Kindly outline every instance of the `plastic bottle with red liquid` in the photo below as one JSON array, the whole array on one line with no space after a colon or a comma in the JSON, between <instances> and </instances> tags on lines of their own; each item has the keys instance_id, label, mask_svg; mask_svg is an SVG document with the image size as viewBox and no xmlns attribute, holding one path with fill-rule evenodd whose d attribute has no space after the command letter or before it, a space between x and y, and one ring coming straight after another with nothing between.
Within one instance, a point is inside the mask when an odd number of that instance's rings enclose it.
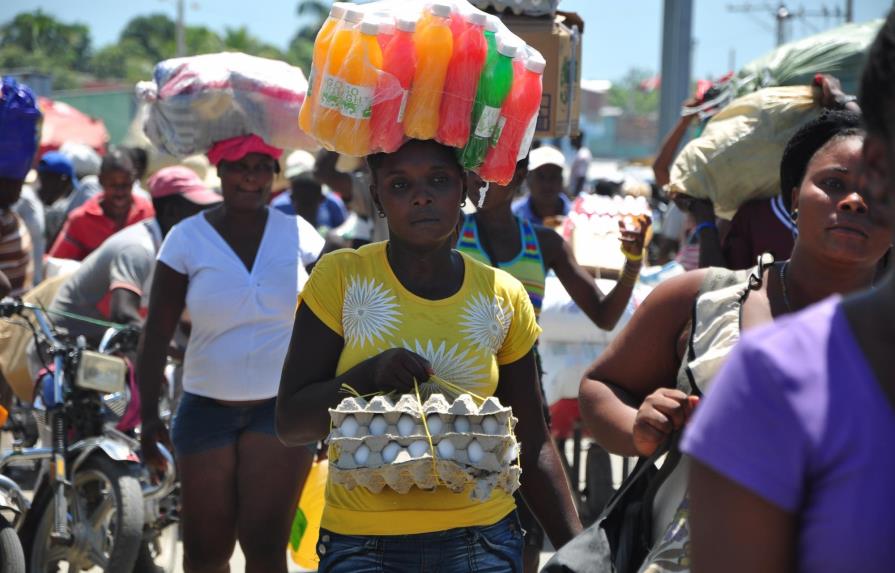
<instances>
[{"instance_id":1,"label":"plastic bottle with red liquid","mask_svg":"<svg viewBox=\"0 0 895 573\"><path fill-rule=\"evenodd\" d=\"M542 93L542 76L547 63L540 55L534 54L527 59L514 61L514 82L513 87L501 110L501 115L495 135L496 144L489 149L479 174L484 180L496 182L500 185L506 185L512 180L518 160L527 155L536 127Z\"/></svg>"},{"instance_id":2,"label":"plastic bottle with red liquid","mask_svg":"<svg viewBox=\"0 0 895 573\"><path fill-rule=\"evenodd\" d=\"M479 79L486 61L488 50L484 28L488 18L486 14L474 11L465 17L456 12L452 17L452 30L455 34L454 50L445 81L440 110L440 118L437 139L443 144L454 147L464 147L469 137L472 112Z\"/></svg>"},{"instance_id":3,"label":"plastic bottle with red liquid","mask_svg":"<svg viewBox=\"0 0 895 573\"><path fill-rule=\"evenodd\" d=\"M521 46L518 41L511 37L496 39L496 49L492 49L491 41L489 37L489 52L479 82L474 103L470 127L471 131L468 141L459 155L460 164L469 171L480 167L492 142L500 117L502 107L513 86L514 81L513 60Z\"/></svg>"},{"instance_id":4,"label":"plastic bottle with red liquid","mask_svg":"<svg viewBox=\"0 0 895 573\"><path fill-rule=\"evenodd\" d=\"M396 29L395 19L388 15L382 15L378 22L379 28L379 32L377 39L380 45L380 48L383 53L394 36Z\"/></svg>"},{"instance_id":5,"label":"plastic bottle with red liquid","mask_svg":"<svg viewBox=\"0 0 895 573\"><path fill-rule=\"evenodd\" d=\"M416 67L416 55L413 37L416 25L414 20L401 18L396 22L394 34L383 51L383 62L382 73L377 84L376 94L372 112L371 129L372 134L371 149L375 151L392 152L398 149L404 141L404 114Z\"/></svg>"}]
</instances>

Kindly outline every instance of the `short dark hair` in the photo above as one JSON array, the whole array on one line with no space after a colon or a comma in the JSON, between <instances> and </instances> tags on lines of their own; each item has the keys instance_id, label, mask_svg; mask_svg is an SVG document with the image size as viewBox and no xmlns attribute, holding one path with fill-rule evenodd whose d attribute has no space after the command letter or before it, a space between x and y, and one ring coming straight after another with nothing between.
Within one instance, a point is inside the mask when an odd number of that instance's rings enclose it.
<instances>
[{"instance_id":1,"label":"short dark hair","mask_svg":"<svg viewBox=\"0 0 895 573\"><path fill-rule=\"evenodd\" d=\"M876 38L869 49L859 89L859 105L862 111L867 128L870 133L887 137L894 135L890 133L893 108L895 104L895 8L889 13Z\"/></svg>"},{"instance_id":2,"label":"short dark hair","mask_svg":"<svg viewBox=\"0 0 895 573\"><path fill-rule=\"evenodd\" d=\"M380 152L366 156L367 165L374 184L377 180L376 171L381 168L384 161L391 153ZM465 171L457 158L456 150L455 149L432 140L419 140L411 139L403 144L400 149L407 145L414 143L425 143L440 147L449 151L450 155L454 160L459 171L465 177Z\"/></svg>"},{"instance_id":3,"label":"short dark hair","mask_svg":"<svg viewBox=\"0 0 895 573\"><path fill-rule=\"evenodd\" d=\"M148 152L143 148L134 146L126 148L131 158L134 168L136 177L141 178L145 175L148 165Z\"/></svg>"},{"instance_id":4,"label":"short dark hair","mask_svg":"<svg viewBox=\"0 0 895 573\"><path fill-rule=\"evenodd\" d=\"M780 166L780 188L786 211L791 211L791 199L792 189L800 186L804 178L808 165L815 154L830 141L837 138L863 134L861 114L851 111L825 111L822 115L802 126L788 142L783 154Z\"/></svg>"},{"instance_id":5,"label":"short dark hair","mask_svg":"<svg viewBox=\"0 0 895 573\"><path fill-rule=\"evenodd\" d=\"M103 158L100 168L100 174L107 173L113 171L125 171L129 172L136 177L136 171L130 154L126 148L113 147L109 150Z\"/></svg>"}]
</instances>

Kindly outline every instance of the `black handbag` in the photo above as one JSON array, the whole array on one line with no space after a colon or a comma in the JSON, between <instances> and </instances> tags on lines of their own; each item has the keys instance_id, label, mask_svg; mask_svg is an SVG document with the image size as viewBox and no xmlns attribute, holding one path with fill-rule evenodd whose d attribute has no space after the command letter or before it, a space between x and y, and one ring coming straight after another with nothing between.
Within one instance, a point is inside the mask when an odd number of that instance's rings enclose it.
<instances>
[{"instance_id":1,"label":"black handbag","mask_svg":"<svg viewBox=\"0 0 895 573\"><path fill-rule=\"evenodd\" d=\"M557 551L544 567L541 573L636 573L650 550L652 532L652 506L657 490L676 466L681 454L677 447L678 435L674 434L648 458L640 458L633 471L609 500L600 515L594 523ZM656 464L665 453L669 455L659 469Z\"/></svg>"}]
</instances>

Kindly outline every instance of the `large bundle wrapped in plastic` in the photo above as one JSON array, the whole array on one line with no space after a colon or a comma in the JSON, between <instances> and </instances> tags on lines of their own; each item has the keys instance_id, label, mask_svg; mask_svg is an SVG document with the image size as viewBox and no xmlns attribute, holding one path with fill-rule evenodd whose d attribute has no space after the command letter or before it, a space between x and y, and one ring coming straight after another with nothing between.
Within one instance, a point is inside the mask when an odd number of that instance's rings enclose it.
<instances>
[{"instance_id":1,"label":"large bundle wrapped in plastic","mask_svg":"<svg viewBox=\"0 0 895 573\"><path fill-rule=\"evenodd\" d=\"M35 97L29 87L19 83L10 76L3 76L0 91L0 177L20 180L24 180L32 164L40 138L42 114L38 108Z\"/></svg>"},{"instance_id":2,"label":"large bundle wrapped in plastic","mask_svg":"<svg viewBox=\"0 0 895 573\"><path fill-rule=\"evenodd\" d=\"M672 167L668 191L712 200L718 217L731 219L741 204L752 199L773 197L780 192L779 167L784 148L789 140L801 126L819 115L822 110L816 100L814 88L807 86L789 86L763 89L735 100L709 121L700 137L689 142L676 159Z\"/></svg>"},{"instance_id":3,"label":"large bundle wrapped in plastic","mask_svg":"<svg viewBox=\"0 0 895 573\"><path fill-rule=\"evenodd\" d=\"M856 93L864 59L871 43L878 33L883 21L879 19L867 22L848 24L783 45L744 66L738 74L738 90L740 95L765 87L809 84L814 76L819 73L831 74L839 79L845 93Z\"/></svg>"},{"instance_id":4,"label":"large bundle wrapped in plastic","mask_svg":"<svg viewBox=\"0 0 895 573\"><path fill-rule=\"evenodd\" d=\"M450 404L443 394L433 394L421 404L417 396L406 394L395 403L386 396L377 396L368 402L362 398L346 398L330 413L333 429L329 437L330 476L333 482L349 489L360 486L378 494L385 486L403 495L412 488L431 489L440 486L459 493L470 488L470 497L482 501L487 500L495 487L512 494L520 485L519 447L513 432L516 421L510 408L502 406L495 397L485 398L479 406L469 394L461 394Z\"/></svg>"},{"instance_id":5,"label":"large bundle wrapped in plastic","mask_svg":"<svg viewBox=\"0 0 895 573\"><path fill-rule=\"evenodd\" d=\"M420 1L384 0L360 5L335 2L315 41L310 94L301 110L299 125L324 147L352 157L397 150L408 138L436 141L458 149L458 155L465 168L478 172L484 180L506 184L512 179L516 161L527 154L533 137L542 93L542 76L546 63L540 53L526 45L494 16L489 16L464 0Z\"/></svg>"},{"instance_id":6,"label":"large bundle wrapped in plastic","mask_svg":"<svg viewBox=\"0 0 895 573\"><path fill-rule=\"evenodd\" d=\"M273 146L281 148L315 148L313 140L301 131L295 121L307 93L308 83L302 70L284 62L237 53L218 53L166 60L156 65L153 81L137 83L137 97L150 104L143 131L159 150L178 157L206 152L215 142L242 135L256 134Z\"/></svg>"}]
</instances>

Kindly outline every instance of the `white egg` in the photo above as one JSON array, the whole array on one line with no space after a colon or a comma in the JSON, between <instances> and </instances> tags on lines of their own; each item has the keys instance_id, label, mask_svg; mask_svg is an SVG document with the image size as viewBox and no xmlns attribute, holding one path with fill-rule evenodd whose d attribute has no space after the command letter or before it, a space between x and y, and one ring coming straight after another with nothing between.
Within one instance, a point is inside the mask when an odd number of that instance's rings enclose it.
<instances>
[{"instance_id":1,"label":"white egg","mask_svg":"<svg viewBox=\"0 0 895 573\"><path fill-rule=\"evenodd\" d=\"M411 445L407 448L412 458L418 458L422 456L429 451L429 445L427 441L421 440L417 440L410 444Z\"/></svg>"},{"instance_id":2,"label":"white egg","mask_svg":"<svg viewBox=\"0 0 895 573\"><path fill-rule=\"evenodd\" d=\"M354 460L357 465L362 466L366 465L370 452L369 448L365 445L361 445L354 453Z\"/></svg>"},{"instance_id":3,"label":"white egg","mask_svg":"<svg viewBox=\"0 0 895 573\"><path fill-rule=\"evenodd\" d=\"M455 449L454 445L450 440L444 439L438 443L437 448L439 456L444 459L453 459Z\"/></svg>"},{"instance_id":4,"label":"white egg","mask_svg":"<svg viewBox=\"0 0 895 573\"><path fill-rule=\"evenodd\" d=\"M480 462L484 455L484 451L480 443L476 440L472 440L467 447L467 456L470 462L475 463Z\"/></svg>"},{"instance_id":5,"label":"white egg","mask_svg":"<svg viewBox=\"0 0 895 573\"><path fill-rule=\"evenodd\" d=\"M415 420L411 416L404 414L398 419L397 426L398 432L400 436L408 436L412 434L414 430L416 425Z\"/></svg>"},{"instance_id":6,"label":"white egg","mask_svg":"<svg viewBox=\"0 0 895 573\"><path fill-rule=\"evenodd\" d=\"M453 426L455 432L460 433L468 433L470 430L470 423L468 418L461 416L457 416L454 421Z\"/></svg>"},{"instance_id":7,"label":"white egg","mask_svg":"<svg viewBox=\"0 0 895 573\"><path fill-rule=\"evenodd\" d=\"M514 462L518 458L518 453L517 446L513 445L505 451L503 458L503 463L510 464Z\"/></svg>"},{"instance_id":8,"label":"white egg","mask_svg":"<svg viewBox=\"0 0 895 573\"><path fill-rule=\"evenodd\" d=\"M387 427L387 422L382 415L377 415L372 418L369 428L371 435L377 436L385 434Z\"/></svg>"},{"instance_id":9,"label":"white egg","mask_svg":"<svg viewBox=\"0 0 895 573\"><path fill-rule=\"evenodd\" d=\"M442 432L444 424L442 419L439 415L435 414L430 414L426 419L426 423L429 431L431 435L440 435Z\"/></svg>"},{"instance_id":10,"label":"white egg","mask_svg":"<svg viewBox=\"0 0 895 573\"><path fill-rule=\"evenodd\" d=\"M356 436L358 431L359 425L357 421L354 416L347 416L342 422L339 427L340 435L348 437L352 437Z\"/></svg>"},{"instance_id":11,"label":"white egg","mask_svg":"<svg viewBox=\"0 0 895 573\"><path fill-rule=\"evenodd\" d=\"M385 463L391 463L395 460L401 449L400 445L395 442L391 442L385 446L382 452L383 459Z\"/></svg>"},{"instance_id":12,"label":"white egg","mask_svg":"<svg viewBox=\"0 0 895 573\"><path fill-rule=\"evenodd\" d=\"M483 433L490 435L494 435L498 433L499 428L499 424L494 416L487 416L483 418L481 425L482 425Z\"/></svg>"}]
</instances>

